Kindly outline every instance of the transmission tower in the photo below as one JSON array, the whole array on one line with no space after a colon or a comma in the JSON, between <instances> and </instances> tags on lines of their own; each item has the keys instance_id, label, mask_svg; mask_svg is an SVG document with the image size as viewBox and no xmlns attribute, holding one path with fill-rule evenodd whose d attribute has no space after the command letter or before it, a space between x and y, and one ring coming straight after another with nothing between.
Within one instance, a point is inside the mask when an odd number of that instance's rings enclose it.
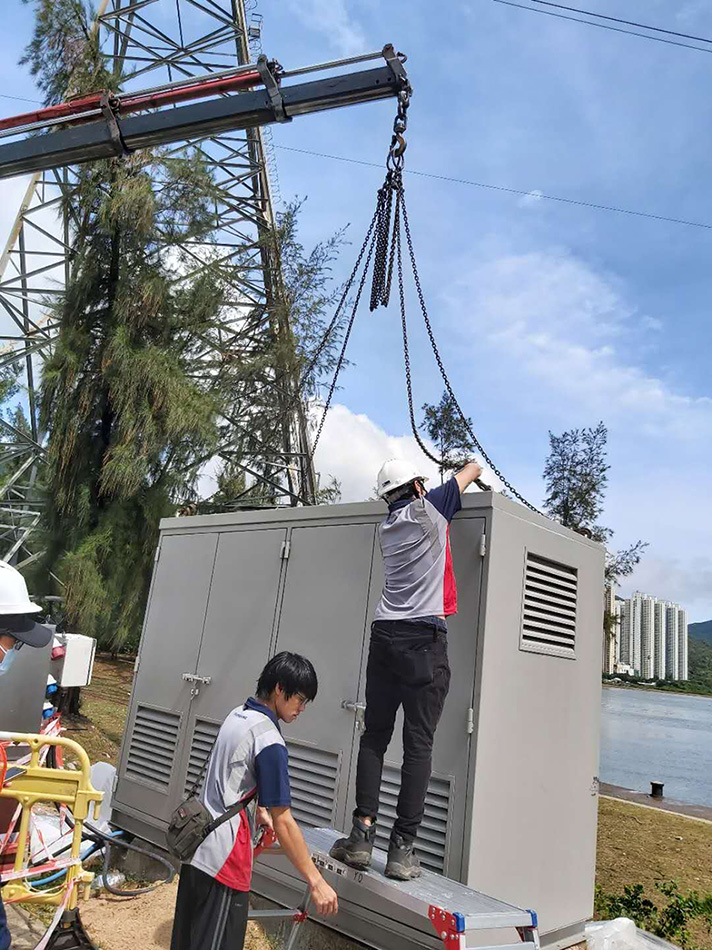
<instances>
[{"instance_id":1,"label":"transmission tower","mask_svg":"<svg viewBox=\"0 0 712 950\"><path fill-rule=\"evenodd\" d=\"M317 485L310 457L307 414L298 389L294 338L286 309L275 228L273 201L264 132L257 128L187 142L212 169L219 191L215 247L230 270L235 292L216 336L207 341L201 357L208 372L212 362L253 356L268 339L279 343L270 352L279 354L258 379L246 384L244 404L223 420L219 464L235 465L245 473L248 484L261 483L272 497L285 504L313 503ZM43 461L45 433L39 429L37 388L42 376L42 361L51 353L59 327L50 319L51 304L61 298L71 271L73 227L70 197L74 186L73 171L65 169L37 173L30 179L0 259L1 370L16 367L26 419L0 421L0 465L12 471L0 488L0 558L26 566L42 554L32 535L42 515L34 488ZM144 89L249 63L260 48L261 19L250 0L102 0L95 25L104 51L127 76L124 90ZM245 447L244 413L256 402L273 407L274 431L268 442ZM205 264L199 248L184 247L184 257L192 261L193 273Z\"/></svg>"}]
</instances>

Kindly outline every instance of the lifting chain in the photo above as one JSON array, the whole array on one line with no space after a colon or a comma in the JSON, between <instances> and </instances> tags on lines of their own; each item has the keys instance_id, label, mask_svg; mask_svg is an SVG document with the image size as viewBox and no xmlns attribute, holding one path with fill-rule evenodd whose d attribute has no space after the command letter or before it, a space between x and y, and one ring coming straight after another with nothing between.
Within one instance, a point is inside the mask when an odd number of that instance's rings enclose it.
<instances>
[{"instance_id":1,"label":"lifting chain","mask_svg":"<svg viewBox=\"0 0 712 950\"><path fill-rule=\"evenodd\" d=\"M457 400L445 369L433 331L420 281L406 206L403 179L404 155L406 148L407 111L410 103L410 87L405 86L398 95L398 108L386 165L386 177L377 195L376 207L355 266L347 282L335 315L302 377L302 384L307 380L335 327L365 256L365 263L346 328L342 345L309 456L310 464L314 457L342 368L368 272L373 261L370 310L389 305L394 265L397 266L408 409L413 436L423 453L441 469L444 461L431 453L420 435L414 411L403 270L402 235L404 230L413 278L427 335L446 391L477 451L508 492L530 510L542 514L515 489L493 462L478 439ZM478 480L477 484L486 491L488 487ZM300 384L298 396L303 394Z\"/></svg>"}]
</instances>

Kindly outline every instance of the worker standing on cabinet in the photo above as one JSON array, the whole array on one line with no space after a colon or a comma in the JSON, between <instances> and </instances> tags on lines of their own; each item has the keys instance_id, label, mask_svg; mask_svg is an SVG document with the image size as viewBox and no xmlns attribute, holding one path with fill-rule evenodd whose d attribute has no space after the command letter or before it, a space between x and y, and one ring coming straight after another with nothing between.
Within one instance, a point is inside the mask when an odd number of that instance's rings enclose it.
<instances>
[{"instance_id":1,"label":"worker standing on cabinet","mask_svg":"<svg viewBox=\"0 0 712 950\"><path fill-rule=\"evenodd\" d=\"M293 723L317 693L317 677L313 665L305 657L285 651L274 656L266 665L259 678L256 697L233 709L221 726L212 751L201 796L202 803L215 820L240 803L258 802L255 824L272 827L285 854L308 883L314 908L321 915L335 914L338 909L337 896L317 869L291 811L287 749L278 722ZM253 822L246 807L211 831L181 870L170 950L242 950L246 931L253 856Z\"/></svg>"},{"instance_id":2,"label":"worker standing on cabinet","mask_svg":"<svg viewBox=\"0 0 712 950\"><path fill-rule=\"evenodd\" d=\"M30 601L25 581L18 570L0 560L0 677L7 675L16 659L19 651L24 645L37 648L47 647L53 632L46 626L35 622L34 616L41 612L42 608ZM9 950L11 943L11 937L7 924L6 913L0 896L0 950ZM0 678L0 690L3 682ZM5 726L0 723L0 730ZM40 715L38 710L38 725Z\"/></svg>"},{"instance_id":3,"label":"worker standing on cabinet","mask_svg":"<svg viewBox=\"0 0 712 950\"><path fill-rule=\"evenodd\" d=\"M387 503L389 514L378 528L385 575L384 589L374 615L367 666L365 728L360 740L356 784L356 804L350 836L338 840L331 849L331 856L359 869L369 866L375 837L383 759L391 738L398 708L404 706L403 748L404 752L396 819L390 839L385 875L405 881L422 874L414 843L423 816L425 798L430 778L433 740L449 687L450 675L447 654L447 616L457 613L457 595L449 542L449 524L461 505L461 493L483 473L479 463L470 462L447 482L426 493L421 471L402 459L391 459L383 465L378 475L378 495Z\"/></svg>"}]
</instances>

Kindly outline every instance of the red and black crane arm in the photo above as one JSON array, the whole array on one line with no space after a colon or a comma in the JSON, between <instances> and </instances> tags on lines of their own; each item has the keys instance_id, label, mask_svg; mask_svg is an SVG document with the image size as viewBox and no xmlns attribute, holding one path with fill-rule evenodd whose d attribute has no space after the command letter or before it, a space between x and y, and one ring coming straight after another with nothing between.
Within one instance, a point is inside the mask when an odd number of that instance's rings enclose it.
<instances>
[{"instance_id":1,"label":"red and black crane arm","mask_svg":"<svg viewBox=\"0 0 712 950\"><path fill-rule=\"evenodd\" d=\"M411 93L404 65L405 57L388 44L381 51L288 71L262 56L255 63L219 73L185 79L146 90L115 94L108 90L0 120L0 179L129 153L137 149L159 146L229 131L289 121L295 116ZM304 82L284 83L288 80L319 71L333 71L382 58L384 66L351 70Z\"/></svg>"}]
</instances>

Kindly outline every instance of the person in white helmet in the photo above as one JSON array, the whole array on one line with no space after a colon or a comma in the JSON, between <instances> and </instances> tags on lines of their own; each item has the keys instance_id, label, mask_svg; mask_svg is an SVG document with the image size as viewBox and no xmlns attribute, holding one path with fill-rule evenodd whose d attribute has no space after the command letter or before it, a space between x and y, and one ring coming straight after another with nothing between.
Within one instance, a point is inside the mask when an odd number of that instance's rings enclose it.
<instances>
[{"instance_id":1,"label":"person in white helmet","mask_svg":"<svg viewBox=\"0 0 712 950\"><path fill-rule=\"evenodd\" d=\"M378 495L387 503L389 514L378 528L385 575L384 589L374 615L367 668L365 728L360 741L356 783L356 806L350 835L335 842L330 856L358 869L369 867L375 837L383 759L391 738L398 708L404 706L403 746L404 752L396 819L390 838L385 875L405 881L422 874L414 843L423 816L426 791L430 779L433 740L449 687L450 673L447 656L447 616L457 613L457 592L449 545L449 524L461 505L461 493L483 473L479 463L470 462L447 482L426 493L422 472L407 461L392 458L383 465L378 475Z\"/></svg>"},{"instance_id":2,"label":"person in white helmet","mask_svg":"<svg viewBox=\"0 0 712 950\"><path fill-rule=\"evenodd\" d=\"M30 600L25 581L21 574L13 567L0 560L0 677L8 674L17 656L18 651L25 645L38 648L46 647L52 636L51 629L35 622L35 615L41 612L42 608ZM5 910L0 896L0 950L9 950L11 942ZM3 683L0 678L0 690ZM4 726L0 722L0 730Z\"/></svg>"}]
</instances>

